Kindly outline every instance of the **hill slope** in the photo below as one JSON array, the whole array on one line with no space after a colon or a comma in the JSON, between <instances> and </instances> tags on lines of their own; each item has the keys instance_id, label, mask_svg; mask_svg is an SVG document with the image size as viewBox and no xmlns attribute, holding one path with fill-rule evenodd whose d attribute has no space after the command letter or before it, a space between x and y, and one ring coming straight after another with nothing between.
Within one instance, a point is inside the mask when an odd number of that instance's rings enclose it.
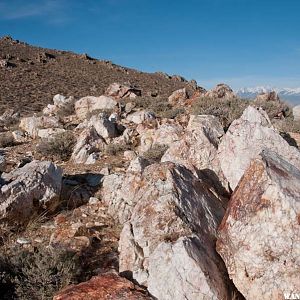
<instances>
[{"instance_id":1,"label":"hill slope","mask_svg":"<svg viewBox=\"0 0 300 300\"><path fill-rule=\"evenodd\" d=\"M99 60L91 58L86 55L77 54L70 52L39 48L14 40L9 37L4 37L0 39L0 114L6 108L13 108L19 110L22 114L26 114L39 111L48 103L52 102L53 95L59 93L69 96L82 97L88 95L93 95L98 96L102 94L109 84L113 82L128 83L141 89L143 95L154 93L163 97L168 96L175 90L185 86L191 90L192 85L179 76L171 76L161 73L144 73L131 69L118 66L108 61Z\"/></svg>"}]
</instances>

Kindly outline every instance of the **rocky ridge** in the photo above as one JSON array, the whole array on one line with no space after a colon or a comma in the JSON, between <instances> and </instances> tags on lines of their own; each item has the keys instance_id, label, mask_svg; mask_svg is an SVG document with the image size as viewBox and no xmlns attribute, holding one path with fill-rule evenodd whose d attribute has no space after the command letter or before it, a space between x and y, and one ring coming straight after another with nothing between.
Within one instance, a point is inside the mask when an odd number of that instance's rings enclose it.
<instances>
[{"instance_id":1,"label":"rocky ridge","mask_svg":"<svg viewBox=\"0 0 300 300\"><path fill-rule=\"evenodd\" d=\"M129 84L110 82L100 94L79 96L58 94L38 113L24 117L7 110L0 118L2 125L0 163L0 220L1 240L0 249L13 258L16 249L33 257L42 247L55 253L62 250L80 260L80 265L71 279L59 283L46 298L57 300L94 299L198 299L284 299L286 294L300 292L299 277L300 154L295 133L281 132L277 126L279 121L285 122L288 117L283 112L278 116L277 109L282 107L279 99L273 96L247 103L235 120L226 119L226 127L221 116L195 113L195 104L200 105L215 101L227 108L239 100L230 88L222 84L208 92L194 86L192 95L182 86L169 92L157 113L147 107L147 99L140 97L146 90ZM18 299L37 269L20 269L17 282L7 275L5 283L0 276L0 291L8 299ZM276 114L271 115L258 105L262 102L267 102L276 108ZM31 298L40 299L36 295L39 286L46 286L44 281L39 281L31 291ZM7 263L0 255L0 272L6 274ZM50 54L39 56L39 61L48 63L54 59ZM167 117L165 107L177 113ZM6 296L9 287L12 296ZM84 60L94 61L85 55ZM37 280L47 280L41 275ZM31 261L30 268L36 265Z\"/></svg>"}]
</instances>

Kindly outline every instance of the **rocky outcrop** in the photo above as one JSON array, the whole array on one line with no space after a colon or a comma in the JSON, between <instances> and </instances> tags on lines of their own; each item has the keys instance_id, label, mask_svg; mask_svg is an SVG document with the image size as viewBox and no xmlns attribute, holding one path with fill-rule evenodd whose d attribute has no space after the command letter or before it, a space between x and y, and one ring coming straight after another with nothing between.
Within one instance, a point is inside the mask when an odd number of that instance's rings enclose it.
<instances>
[{"instance_id":1,"label":"rocky outcrop","mask_svg":"<svg viewBox=\"0 0 300 300\"><path fill-rule=\"evenodd\" d=\"M75 102L75 112L78 118L82 120L84 119L91 113L98 110L113 110L117 104L117 103L113 98L106 96L103 95L99 97L90 96L84 97Z\"/></svg>"},{"instance_id":2,"label":"rocky outcrop","mask_svg":"<svg viewBox=\"0 0 300 300\"><path fill-rule=\"evenodd\" d=\"M36 117L38 116L34 116L30 117L21 118L19 127L27 133L30 137L35 138L38 136L38 133L40 129L54 128L58 128L62 126L61 125L56 117L46 116Z\"/></svg>"},{"instance_id":3,"label":"rocky outcrop","mask_svg":"<svg viewBox=\"0 0 300 300\"><path fill-rule=\"evenodd\" d=\"M233 121L219 145L218 154L219 159L222 170L232 189L236 187L240 179L250 164L251 160L259 155L262 150L266 148L274 151L282 156L297 167L300 167L300 153L298 149L288 144L272 126L266 113L261 109L257 109L253 107L249 106L243 113L240 119Z\"/></svg>"},{"instance_id":4,"label":"rocky outcrop","mask_svg":"<svg viewBox=\"0 0 300 300\"><path fill-rule=\"evenodd\" d=\"M103 149L104 149L106 144L104 139L99 135L94 127L88 127L82 131L78 137L72 153L71 158L76 164L83 163L87 163L87 164L96 162L95 161L95 155L100 154Z\"/></svg>"},{"instance_id":5,"label":"rocky outcrop","mask_svg":"<svg viewBox=\"0 0 300 300\"><path fill-rule=\"evenodd\" d=\"M168 98L168 102L172 105L180 105L184 104L184 101L188 99L188 95L186 89L187 88L185 88L174 91Z\"/></svg>"},{"instance_id":6,"label":"rocky outcrop","mask_svg":"<svg viewBox=\"0 0 300 300\"><path fill-rule=\"evenodd\" d=\"M137 97L137 96L141 96L141 90L130 86L124 85L122 85L118 83L113 83L109 85L105 92L105 95L112 97L116 99L129 98L133 99Z\"/></svg>"},{"instance_id":7,"label":"rocky outcrop","mask_svg":"<svg viewBox=\"0 0 300 300\"><path fill-rule=\"evenodd\" d=\"M293 109L293 117L295 121L300 121L300 105L296 105L298 106L294 106Z\"/></svg>"},{"instance_id":8,"label":"rocky outcrop","mask_svg":"<svg viewBox=\"0 0 300 300\"><path fill-rule=\"evenodd\" d=\"M33 161L20 168L15 170L7 174L2 174L3 185L1 186L0 203L0 218L15 223L28 221L31 216L45 210L52 211L58 206L61 188L62 176L62 169L50 162L44 161Z\"/></svg>"},{"instance_id":9,"label":"rocky outcrop","mask_svg":"<svg viewBox=\"0 0 300 300\"><path fill-rule=\"evenodd\" d=\"M211 181L217 182L218 178L226 189L227 184L219 165L219 161L217 155L218 146L220 142L220 138L225 134L222 126L217 117L206 115L191 115L188 125L180 140L170 144L169 148L163 156L161 160L163 162L169 161L183 165L195 173L199 173L198 171L202 170L207 178L211 177Z\"/></svg>"},{"instance_id":10,"label":"rocky outcrop","mask_svg":"<svg viewBox=\"0 0 300 300\"><path fill-rule=\"evenodd\" d=\"M138 126L137 131L139 132L140 136L140 145L139 149L140 153L143 153L147 151L157 145L165 145L169 146L173 144L174 142L179 141L183 133L183 127L178 124L166 124L168 123L160 125L157 129L139 128Z\"/></svg>"},{"instance_id":11,"label":"rocky outcrop","mask_svg":"<svg viewBox=\"0 0 300 300\"><path fill-rule=\"evenodd\" d=\"M43 114L46 115L59 115L64 113L65 114L69 115L73 113L74 112L74 108L75 98L71 96L71 97L66 98L65 96L58 94L53 97L53 103L55 104L48 104L43 110Z\"/></svg>"},{"instance_id":12,"label":"rocky outcrop","mask_svg":"<svg viewBox=\"0 0 300 300\"><path fill-rule=\"evenodd\" d=\"M120 258L120 271L132 273L133 278L143 285L148 286L150 293L160 299L200 299L207 299L211 297L215 299L226 299L228 293L224 267L214 248L217 226L221 221L224 210L222 203L213 193L186 168L171 163L152 164L144 170L139 190L136 195L137 202L133 210L130 221L126 223L122 231L119 244ZM210 264L209 269L206 263Z\"/></svg>"},{"instance_id":13,"label":"rocky outcrop","mask_svg":"<svg viewBox=\"0 0 300 300\"><path fill-rule=\"evenodd\" d=\"M72 285L67 287L58 293L52 300L84 300L82 299L91 300L147 300L153 299L150 295L140 288L128 280L114 273L107 273L100 275L96 276L86 282L81 283L77 285Z\"/></svg>"},{"instance_id":14,"label":"rocky outcrop","mask_svg":"<svg viewBox=\"0 0 300 300\"><path fill-rule=\"evenodd\" d=\"M255 101L264 102L274 101L279 102L280 100L278 94L274 91L269 91L271 92L262 93L257 95Z\"/></svg>"},{"instance_id":15,"label":"rocky outcrop","mask_svg":"<svg viewBox=\"0 0 300 300\"><path fill-rule=\"evenodd\" d=\"M138 200L136 196L137 193L140 188L141 178L142 174L144 170L149 164L149 162L142 158L138 157L131 162L125 174L114 174L108 175L104 177L101 192L101 199L108 207L108 212L122 224L129 220L131 216L132 211Z\"/></svg>"},{"instance_id":16,"label":"rocky outcrop","mask_svg":"<svg viewBox=\"0 0 300 300\"><path fill-rule=\"evenodd\" d=\"M218 84L216 87L211 90L206 92L205 94L205 98L206 97L214 99L220 99L227 100L231 99L236 98L236 94L233 91L228 85L224 84Z\"/></svg>"},{"instance_id":17,"label":"rocky outcrop","mask_svg":"<svg viewBox=\"0 0 300 300\"><path fill-rule=\"evenodd\" d=\"M284 294L300 291L299 271L300 265L300 225L300 201L300 170L274 152L264 150L257 159L252 160L231 198L226 214L219 229L217 245L217 250L225 262L229 275L240 292L249 300L264 299L284 299Z\"/></svg>"},{"instance_id":18,"label":"rocky outcrop","mask_svg":"<svg viewBox=\"0 0 300 300\"><path fill-rule=\"evenodd\" d=\"M78 125L78 129L86 128L90 127L94 127L97 133L101 136L106 139L109 138L113 138L117 136L117 131L116 124L108 119L108 118L105 114L101 113L100 114L94 115L88 120L86 120Z\"/></svg>"},{"instance_id":19,"label":"rocky outcrop","mask_svg":"<svg viewBox=\"0 0 300 300\"><path fill-rule=\"evenodd\" d=\"M153 112L143 111L137 111L128 115L126 119L129 122L135 123L136 124L140 124L146 121L148 121L155 120L156 118Z\"/></svg>"}]
</instances>

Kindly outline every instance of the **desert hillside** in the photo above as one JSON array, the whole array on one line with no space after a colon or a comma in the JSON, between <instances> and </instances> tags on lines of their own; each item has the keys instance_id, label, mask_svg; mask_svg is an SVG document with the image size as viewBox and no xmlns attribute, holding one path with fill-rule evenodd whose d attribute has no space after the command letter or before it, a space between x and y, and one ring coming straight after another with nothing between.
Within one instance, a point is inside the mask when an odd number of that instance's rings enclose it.
<instances>
[{"instance_id":1,"label":"desert hillside","mask_svg":"<svg viewBox=\"0 0 300 300\"><path fill-rule=\"evenodd\" d=\"M178 76L172 77L162 74L147 74L69 52L33 47L6 37L0 41L0 255L0 298L4 300L155 300L258 300L272 300L295 299L300 291L299 271L300 267L300 106L291 108L273 91L258 95L255 100L241 100L229 86L221 83L208 91Z\"/></svg>"},{"instance_id":2,"label":"desert hillside","mask_svg":"<svg viewBox=\"0 0 300 300\"><path fill-rule=\"evenodd\" d=\"M115 65L111 62L92 58L85 54L76 54L71 52L46 49L35 47L8 37L4 37L0 39L0 95L1 103L0 110L7 108L13 108L19 110L23 113L38 112L47 104L51 102L54 95L59 93L67 96L82 97L88 95L101 95L109 84L113 82L127 83L142 90L144 97L151 94L166 97L173 91L186 86L189 90L195 86L178 76L169 76L163 73L144 73L131 69Z\"/></svg>"}]
</instances>

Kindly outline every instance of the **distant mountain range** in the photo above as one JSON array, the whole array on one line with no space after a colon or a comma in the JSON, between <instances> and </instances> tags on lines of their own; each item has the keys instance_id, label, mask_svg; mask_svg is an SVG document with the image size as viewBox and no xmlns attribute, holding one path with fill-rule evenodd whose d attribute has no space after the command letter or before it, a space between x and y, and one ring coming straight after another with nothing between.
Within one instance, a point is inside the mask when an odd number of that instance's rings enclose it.
<instances>
[{"instance_id":1,"label":"distant mountain range","mask_svg":"<svg viewBox=\"0 0 300 300\"><path fill-rule=\"evenodd\" d=\"M293 105L295 105L300 104L300 87L298 88L283 88L265 87L261 86L261 87L246 88L242 88L238 90L235 91L239 97L243 98L252 99L256 97L258 94L267 92L272 91L276 91L281 99Z\"/></svg>"}]
</instances>

